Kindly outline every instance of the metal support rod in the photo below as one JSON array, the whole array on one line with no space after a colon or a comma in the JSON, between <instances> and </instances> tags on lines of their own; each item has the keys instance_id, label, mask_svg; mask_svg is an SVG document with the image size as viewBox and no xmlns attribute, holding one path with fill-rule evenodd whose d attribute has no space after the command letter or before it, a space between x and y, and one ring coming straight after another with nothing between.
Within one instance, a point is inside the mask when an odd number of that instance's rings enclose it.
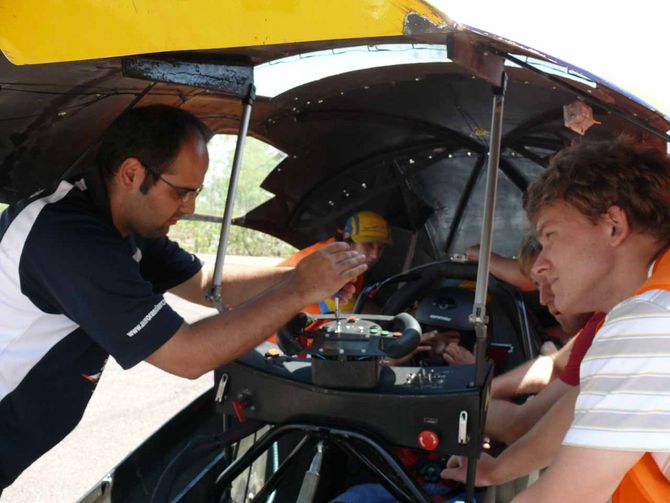
<instances>
[{"instance_id":1,"label":"metal support rod","mask_svg":"<svg viewBox=\"0 0 670 503\"><path fill-rule=\"evenodd\" d=\"M239 443L233 448L232 444L228 444L223 448L222 452L224 456L224 462L225 466L229 466L234 460L236 456L235 452L239 446ZM222 430L224 434L230 431L232 426L232 415L225 413L222 416ZM232 488L230 485L223 490L229 496Z\"/></svg>"},{"instance_id":2,"label":"metal support rod","mask_svg":"<svg viewBox=\"0 0 670 503\"><path fill-rule=\"evenodd\" d=\"M199 471L177 495L170 499L170 503L174 503L181 502L186 495L200 484L209 475L212 470L220 464L225 462L225 453L223 449L219 454L212 459L208 464ZM260 421L248 420L230 431L219 436L216 440L225 446L239 443L243 438L250 436L266 425Z\"/></svg>"},{"instance_id":3,"label":"metal support rod","mask_svg":"<svg viewBox=\"0 0 670 503\"><path fill-rule=\"evenodd\" d=\"M474 502L474 495L476 475L476 468L478 456L468 456L467 459L466 484L465 497L465 502L470 503Z\"/></svg>"},{"instance_id":4,"label":"metal support rod","mask_svg":"<svg viewBox=\"0 0 670 503\"><path fill-rule=\"evenodd\" d=\"M487 329L486 301L488 285L491 247L499 161L500 155L506 74L503 73L501 86L493 88L494 98L489 153L489 160L487 170L486 197L480 244L477 277L473 310L470 320L473 324L476 332L476 362L475 385L479 387L483 385L486 377L485 366L485 356Z\"/></svg>"},{"instance_id":5,"label":"metal support rod","mask_svg":"<svg viewBox=\"0 0 670 503\"><path fill-rule=\"evenodd\" d=\"M405 257L401 272L406 273L410 269L415 257L416 250L418 239L418 231L414 230L412 233ZM401 283L397 288L401 288L405 283Z\"/></svg>"},{"instance_id":6,"label":"metal support rod","mask_svg":"<svg viewBox=\"0 0 670 503\"><path fill-rule=\"evenodd\" d=\"M486 301L488 286L490 258L498 172L500 158L504 101L507 77L503 71L500 86L493 88L493 108L487 172L486 197L480 244L477 278L473 311L469 319L474 326L476 336L475 355L475 386L481 388L486 382L486 351L488 318L486 312ZM466 483L466 502L472 502L474 498L474 485L476 473L476 462L478 455L468 456L468 465ZM485 418L481 418L482 425Z\"/></svg>"},{"instance_id":7,"label":"metal support rod","mask_svg":"<svg viewBox=\"0 0 670 503\"><path fill-rule=\"evenodd\" d=\"M290 429L284 426L272 428L268 431L259 439L242 455L225 468L217 478L215 484L225 487L244 471L262 454L269 449L271 444L276 441Z\"/></svg>"},{"instance_id":8,"label":"metal support rod","mask_svg":"<svg viewBox=\"0 0 670 503\"><path fill-rule=\"evenodd\" d=\"M248 467L275 442L288 433L297 431L309 436L324 438L337 442L341 446L345 443L350 443L355 440L360 442L373 451L386 466L390 473L394 475L407 491L411 502L429 502L424 492L385 448L374 440L366 436L351 430L335 428L329 426L299 423L292 423L275 427L266 433L246 452L225 469L217 478L215 484L225 487L229 484ZM384 476L382 481L387 482L389 476Z\"/></svg>"},{"instance_id":9,"label":"metal support rod","mask_svg":"<svg viewBox=\"0 0 670 503\"><path fill-rule=\"evenodd\" d=\"M267 501L270 496L282 480L287 469L292 466L294 461L303 449L311 437L305 434L296 447L291 452L266 482L265 484L255 496L251 503L261 503Z\"/></svg>"},{"instance_id":10,"label":"metal support rod","mask_svg":"<svg viewBox=\"0 0 670 503\"><path fill-rule=\"evenodd\" d=\"M303 480L297 499L297 503L313 503L320 479L321 469L323 461L324 451L324 440L320 440L316 447L316 451L309 468L305 474Z\"/></svg>"},{"instance_id":11,"label":"metal support rod","mask_svg":"<svg viewBox=\"0 0 670 503\"><path fill-rule=\"evenodd\" d=\"M371 460L361 452L352 446L346 441L337 440L335 444L353 458L361 462L381 483L394 497L400 501L412 502L431 501L427 495L421 495L422 499L416 499L416 495L410 495L399 486L391 477L385 473L384 467L379 467ZM422 490L419 486L415 491L420 494Z\"/></svg>"},{"instance_id":12,"label":"metal support rod","mask_svg":"<svg viewBox=\"0 0 670 503\"><path fill-rule=\"evenodd\" d=\"M253 103L255 99L255 88L253 84L250 84L248 94L243 101L243 112L238 135L231 173L225 207L214 271L212 286L207 297L214 305L220 313L226 311L227 307L223 304L221 294L221 286L222 274L230 229L239 173L241 167L244 147L245 142L248 130Z\"/></svg>"}]
</instances>

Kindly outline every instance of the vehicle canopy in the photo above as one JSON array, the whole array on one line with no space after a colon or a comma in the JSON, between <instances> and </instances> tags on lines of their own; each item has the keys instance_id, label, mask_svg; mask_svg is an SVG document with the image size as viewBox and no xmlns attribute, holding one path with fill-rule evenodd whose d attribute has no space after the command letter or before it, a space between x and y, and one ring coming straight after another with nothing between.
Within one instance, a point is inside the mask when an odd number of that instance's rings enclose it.
<instances>
[{"instance_id":1,"label":"vehicle canopy","mask_svg":"<svg viewBox=\"0 0 670 503\"><path fill-rule=\"evenodd\" d=\"M573 105L573 113L593 116L592 126L583 132L585 138L606 138L624 132L664 149L669 122L663 116L594 77L533 50L454 22L430 3L418 0L390 2L347 0L334 9L325 2L279 1L263 6L246 2L157 2L137 0L104 4L81 0L69 2L69 7L24 0L0 11L1 89L0 96L0 202L11 202L91 166L100 133L123 109L155 103L177 105L198 115L216 133L238 132L242 109L241 101L258 65L284 63L287 57L342 52L348 47L379 53L408 50L441 50L444 59L348 71L289 89L275 96L256 97L248 133L281 149L287 156L261 185L275 197L235 221L239 225L260 230L300 247L332 233L352 211L366 207L386 215L395 228L395 249L404 250L415 232L421 233L416 261L447 256L479 240L491 116L491 90L503 69L508 75L494 243L496 251L513 255L524 229L521 194L555 151L583 136L565 126L565 106Z\"/></svg>"}]
</instances>

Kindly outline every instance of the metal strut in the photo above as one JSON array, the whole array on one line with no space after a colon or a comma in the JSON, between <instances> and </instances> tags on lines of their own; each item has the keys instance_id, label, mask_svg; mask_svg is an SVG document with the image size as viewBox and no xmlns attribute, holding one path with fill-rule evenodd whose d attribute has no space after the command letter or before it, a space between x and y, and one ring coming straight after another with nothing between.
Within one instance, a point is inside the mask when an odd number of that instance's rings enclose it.
<instances>
[{"instance_id":1,"label":"metal strut","mask_svg":"<svg viewBox=\"0 0 670 503\"><path fill-rule=\"evenodd\" d=\"M483 222L481 235L475 296L470 322L473 324L476 336L475 355L475 386L479 388L484 386L486 379L486 354L488 317L486 313L486 301L488 285L491 247L499 163L500 158L504 102L507 80L507 75L502 72L500 85L492 87L493 95L493 108L487 172L486 197ZM476 471L476 462L479 455L468 456L468 464L466 484L466 501L471 502L474 497L474 486ZM483 416L480 420L482 425L485 419ZM484 395L482 389L482 400Z\"/></svg>"},{"instance_id":2,"label":"metal strut","mask_svg":"<svg viewBox=\"0 0 670 503\"><path fill-rule=\"evenodd\" d=\"M222 487L226 487L248 467L275 442L284 435L294 432L302 432L305 436L299 445L291 454L290 458L294 457L306 444L305 438L332 441L346 452L355 456L368 468L375 474L380 476L380 481L388 490L402 501L414 503L429 503L430 498L414 479L409 476L403 468L389 452L380 444L374 440L360 433L342 428L334 428L329 426L298 423L291 423L274 427L267 432L248 450L220 473L216 479L215 484ZM379 464L360 454L352 444L353 441L360 442L373 452L383 464L383 469ZM282 473L273 475L259 494L265 495L270 493L280 482L286 468L282 466Z\"/></svg>"},{"instance_id":3,"label":"metal strut","mask_svg":"<svg viewBox=\"0 0 670 503\"><path fill-rule=\"evenodd\" d=\"M235 199L240 168L241 168L244 146L248 131L253 104L256 97L254 84L249 84L248 92L247 96L243 99L243 112L238 135L229 185L226 200L224 213L216 259L212 286L206 298L211 301L220 313L227 311L228 307L223 303L221 295L221 288L222 274L227 246L232 217L233 207Z\"/></svg>"}]
</instances>

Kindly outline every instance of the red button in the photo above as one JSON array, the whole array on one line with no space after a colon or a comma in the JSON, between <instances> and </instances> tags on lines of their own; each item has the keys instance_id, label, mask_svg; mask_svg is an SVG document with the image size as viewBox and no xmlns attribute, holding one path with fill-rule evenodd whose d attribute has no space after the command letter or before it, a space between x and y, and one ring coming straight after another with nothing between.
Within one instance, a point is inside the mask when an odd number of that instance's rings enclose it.
<instances>
[{"instance_id":1,"label":"red button","mask_svg":"<svg viewBox=\"0 0 670 503\"><path fill-rule=\"evenodd\" d=\"M233 400L232 403L233 409L238 420L241 423L245 422L247 419L246 415L244 411L247 405L243 400Z\"/></svg>"},{"instance_id":2,"label":"red button","mask_svg":"<svg viewBox=\"0 0 670 503\"><path fill-rule=\"evenodd\" d=\"M434 432L429 430L424 430L419 434L418 438L418 442L421 447L426 450L433 450L437 448L439 444L439 439L438 435Z\"/></svg>"}]
</instances>

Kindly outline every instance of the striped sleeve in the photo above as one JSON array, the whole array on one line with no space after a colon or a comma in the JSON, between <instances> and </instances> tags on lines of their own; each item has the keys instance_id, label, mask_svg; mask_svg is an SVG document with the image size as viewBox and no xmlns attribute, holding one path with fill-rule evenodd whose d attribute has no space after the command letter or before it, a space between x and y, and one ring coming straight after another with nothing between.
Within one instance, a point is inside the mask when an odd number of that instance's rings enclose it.
<instances>
[{"instance_id":1,"label":"striped sleeve","mask_svg":"<svg viewBox=\"0 0 670 503\"><path fill-rule=\"evenodd\" d=\"M610 313L582 362L581 371L580 393L576 402L574 420L564 440L565 445L618 450L664 452L670 451L670 291L654 290L630 298L616 306Z\"/></svg>"}]
</instances>

